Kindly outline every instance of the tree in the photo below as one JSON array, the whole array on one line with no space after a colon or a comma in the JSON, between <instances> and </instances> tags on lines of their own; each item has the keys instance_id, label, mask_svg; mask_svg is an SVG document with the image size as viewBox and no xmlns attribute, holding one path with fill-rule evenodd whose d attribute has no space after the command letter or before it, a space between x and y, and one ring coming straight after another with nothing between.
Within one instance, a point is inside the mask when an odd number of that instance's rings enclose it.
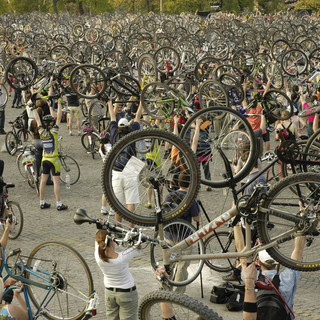
<instances>
[{"instance_id":1,"label":"tree","mask_svg":"<svg viewBox=\"0 0 320 320\"><path fill-rule=\"evenodd\" d=\"M300 0L296 3L295 8L296 9L312 9L312 10L320 12L320 0Z\"/></svg>"},{"instance_id":2,"label":"tree","mask_svg":"<svg viewBox=\"0 0 320 320\"><path fill-rule=\"evenodd\" d=\"M53 0L52 4L53 2L53 10L56 15L58 15L58 11L57 4L59 0Z\"/></svg>"}]
</instances>

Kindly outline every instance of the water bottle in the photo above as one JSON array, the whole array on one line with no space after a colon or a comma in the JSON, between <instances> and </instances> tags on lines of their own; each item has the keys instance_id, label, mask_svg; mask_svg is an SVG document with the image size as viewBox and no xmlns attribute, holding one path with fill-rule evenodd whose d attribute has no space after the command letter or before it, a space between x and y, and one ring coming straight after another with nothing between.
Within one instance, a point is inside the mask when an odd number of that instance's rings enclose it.
<instances>
[{"instance_id":1,"label":"water bottle","mask_svg":"<svg viewBox=\"0 0 320 320\"><path fill-rule=\"evenodd\" d=\"M66 188L67 190L70 189L70 175L68 174L66 174Z\"/></svg>"}]
</instances>

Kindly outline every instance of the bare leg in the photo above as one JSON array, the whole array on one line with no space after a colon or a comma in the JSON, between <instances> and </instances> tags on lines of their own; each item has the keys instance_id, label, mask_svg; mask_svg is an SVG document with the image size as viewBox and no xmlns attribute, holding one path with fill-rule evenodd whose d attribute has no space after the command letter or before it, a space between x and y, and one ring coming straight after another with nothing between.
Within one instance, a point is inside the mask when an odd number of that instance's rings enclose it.
<instances>
[{"instance_id":1,"label":"bare leg","mask_svg":"<svg viewBox=\"0 0 320 320\"><path fill-rule=\"evenodd\" d=\"M54 185L54 192L56 200L56 202L59 202L60 200L60 176L52 176L53 181Z\"/></svg>"},{"instance_id":2,"label":"bare leg","mask_svg":"<svg viewBox=\"0 0 320 320\"><path fill-rule=\"evenodd\" d=\"M42 174L41 177L40 187L39 192L40 200L44 200L44 192L45 188L49 175L50 174Z\"/></svg>"}]
</instances>

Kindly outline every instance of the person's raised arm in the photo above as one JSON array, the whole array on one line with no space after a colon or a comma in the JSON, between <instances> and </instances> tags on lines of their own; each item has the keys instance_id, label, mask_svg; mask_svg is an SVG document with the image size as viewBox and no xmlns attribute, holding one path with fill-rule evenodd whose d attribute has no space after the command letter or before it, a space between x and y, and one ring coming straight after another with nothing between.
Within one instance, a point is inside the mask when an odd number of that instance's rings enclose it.
<instances>
[{"instance_id":1,"label":"person's raised arm","mask_svg":"<svg viewBox=\"0 0 320 320\"><path fill-rule=\"evenodd\" d=\"M257 277L257 270L255 264L256 263L252 263L248 266L247 267L245 263L242 263L242 270L245 281L245 292L243 310L243 319L246 320L256 320L257 318L257 309L255 288L255 284Z\"/></svg>"},{"instance_id":2,"label":"person's raised arm","mask_svg":"<svg viewBox=\"0 0 320 320\"><path fill-rule=\"evenodd\" d=\"M193 138L191 148L194 153L196 153L199 139L200 132L200 128L202 121L202 120L199 116L196 120L195 125L195 129Z\"/></svg>"},{"instance_id":3,"label":"person's raised arm","mask_svg":"<svg viewBox=\"0 0 320 320\"><path fill-rule=\"evenodd\" d=\"M142 102L140 101L138 109L135 116L135 120L133 121L138 122L140 123L140 121L143 109L142 104Z\"/></svg>"},{"instance_id":4,"label":"person's raised arm","mask_svg":"<svg viewBox=\"0 0 320 320\"><path fill-rule=\"evenodd\" d=\"M264 97L269 90L272 82L272 77L270 77L270 79L268 81L264 91L263 96Z\"/></svg>"},{"instance_id":5,"label":"person's raised arm","mask_svg":"<svg viewBox=\"0 0 320 320\"><path fill-rule=\"evenodd\" d=\"M56 124L59 128L60 122L61 124L62 112L62 105L63 101L62 98L60 98L59 97L58 102L57 117ZM50 112L52 116L54 116L54 112L52 107L50 105Z\"/></svg>"},{"instance_id":6,"label":"person's raised arm","mask_svg":"<svg viewBox=\"0 0 320 320\"><path fill-rule=\"evenodd\" d=\"M319 115L320 114L316 113L313 121L313 131L316 132L318 130L319 126Z\"/></svg>"},{"instance_id":7,"label":"person's raised arm","mask_svg":"<svg viewBox=\"0 0 320 320\"><path fill-rule=\"evenodd\" d=\"M116 121L116 118L114 109L113 105L112 100L109 100L108 103L108 109L110 117L110 121Z\"/></svg>"},{"instance_id":8,"label":"person's raised arm","mask_svg":"<svg viewBox=\"0 0 320 320\"><path fill-rule=\"evenodd\" d=\"M5 229L0 240L0 242L1 246L5 249L6 248L9 236L10 230L13 224L13 222L11 223L10 224L9 217L6 221Z\"/></svg>"}]
</instances>

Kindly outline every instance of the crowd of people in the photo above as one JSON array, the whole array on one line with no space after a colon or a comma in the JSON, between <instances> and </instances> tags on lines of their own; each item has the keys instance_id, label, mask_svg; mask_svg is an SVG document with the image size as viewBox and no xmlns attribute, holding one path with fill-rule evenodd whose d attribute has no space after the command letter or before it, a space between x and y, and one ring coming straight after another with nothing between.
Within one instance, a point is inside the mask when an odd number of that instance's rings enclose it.
<instances>
[{"instance_id":1,"label":"crowd of people","mask_svg":"<svg viewBox=\"0 0 320 320\"><path fill-rule=\"evenodd\" d=\"M54 81L52 76L45 92L37 92L33 89L24 91L19 89L19 84L15 78L8 79L15 88L12 107L25 106L26 124L32 136L32 142L36 150L36 171L40 184L39 200L41 209L49 209L52 205L44 199L46 185L53 184L57 211L67 210L68 206L62 203L60 195L60 163L58 155L58 145L59 127L62 123L62 112L64 100L66 101L67 121L66 126L70 136L82 136L81 127L80 98L76 93L69 90L53 93ZM243 191L244 195L250 195L258 183L266 184L265 176L259 174L262 167L261 159L263 155L271 150L270 143L287 138L294 140L309 138L319 127L319 115L311 115L304 119L297 117L300 112L320 103L320 87L312 84L305 86L291 85L286 80L283 90L293 104L293 113L290 117L290 109L282 110L281 117L286 120L276 121L265 114L263 107L259 102L251 104L255 97L254 91L250 86L250 77L246 77L242 85L245 96L243 102L232 107L240 112L245 116L253 130L256 138L261 140L261 150L247 179L258 178ZM135 247L123 252L118 252L114 242L106 230L98 230L95 239L95 259L104 276L106 312L107 319L135 320L137 316L138 298L137 287L129 268L129 262L140 253L140 247ZM256 284L258 280L266 284L278 278L277 289L285 302L285 317L291 318L294 297L299 279L299 272L287 269L277 275L277 262L265 251L260 251L257 265L262 268L259 275L255 263L246 266L246 260L240 259L241 267L223 278L228 281L241 280L245 283L244 310L243 319L271 319L268 311L258 304L259 290L256 294ZM99 154L104 161L114 145L123 137L130 133L141 129L141 120L145 119L142 103L134 111L134 120L128 119L124 109L133 107L134 96L126 102L119 102L123 97L116 97L116 104L112 99L108 100L109 127L99 132ZM134 212L136 207L140 203L139 192L139 179L122 171L130 158L126 158L116 162L112 172L112 187L117 198L128 210ZM208 137L208 118L199 118L194 125L194 135L191 142L191 147L201 165L206 180L211 181L212 158L211 147ZM184 170L176 175L176 187L166 194L160 190L162 203L177 202L184 198L190 184ZM174 114L162 121L146 119L156 128L166 128L177 135L190 116L188 109L178 114ZM15 290L15 295L21 306L4 305L0 311L0 315L8 315L22 320L26 319L26 305L20 296L21 290ZM191 75L192 85L190 107L195 112L207 106L198 99L199 84ZM161 165L156 159L154 150L160 149L161 141L157 141L150 152L140 159L150 166L161 172ZM200 209L195 198L193 203L181 218L190 223L199 222ZM305 237L295 238L295 247L291 258L302 261ZM234 227L236 248L240 252L244 246L241 221ZM254 75L261 78L265 84L260 86L264 96L273 85L273 77L268 79L261 69ZM242 145L241 156L233 164L234 174L239 171L248 158L246 147ZM1 102L2 95L0 91L0 134L5 135L5 102ZM188 261L180 264L175 279L179 281L187 278ZM155 80L167 83L173 73L169 61L167 61L167 71L158 76ZM103 216L112 215L112 209L108 208L104 192L101 201L101 212ZM232 16L221 14L219 23L224 19L231 23L234 17L238 24L250 22L251 17L245 17L245 22ZM147 201L143 206L152 212L154 205L152 201L152 189L149 185ZM175 150L169 145L164 145L164 158L173 159ZM10 225L8 224L0 241L1 245L5 248ZM276 21L277 17L258 15L262 22ZM115 220L117 224L123 223L122 216L115 211ZM267 49L265 43L257 44L259 54ZM163 311L163 319L175 319L174 313L167 317ZM130 157L136 155L136 149L130 149ZM186 287L178 287L177 291L185 292ZM207 185L205 190L211 193L212 187ZM7 108L6 117L10 119L10 112ZM165 273L164 269L158 269L157 273ZM8 86L10 96L12 89L12 85ZM216 28L224 29L218 23ZM72 129L75 121L76 131ZM173 242L178 239L166 239Z\"/></svg>"}]
</instances>

